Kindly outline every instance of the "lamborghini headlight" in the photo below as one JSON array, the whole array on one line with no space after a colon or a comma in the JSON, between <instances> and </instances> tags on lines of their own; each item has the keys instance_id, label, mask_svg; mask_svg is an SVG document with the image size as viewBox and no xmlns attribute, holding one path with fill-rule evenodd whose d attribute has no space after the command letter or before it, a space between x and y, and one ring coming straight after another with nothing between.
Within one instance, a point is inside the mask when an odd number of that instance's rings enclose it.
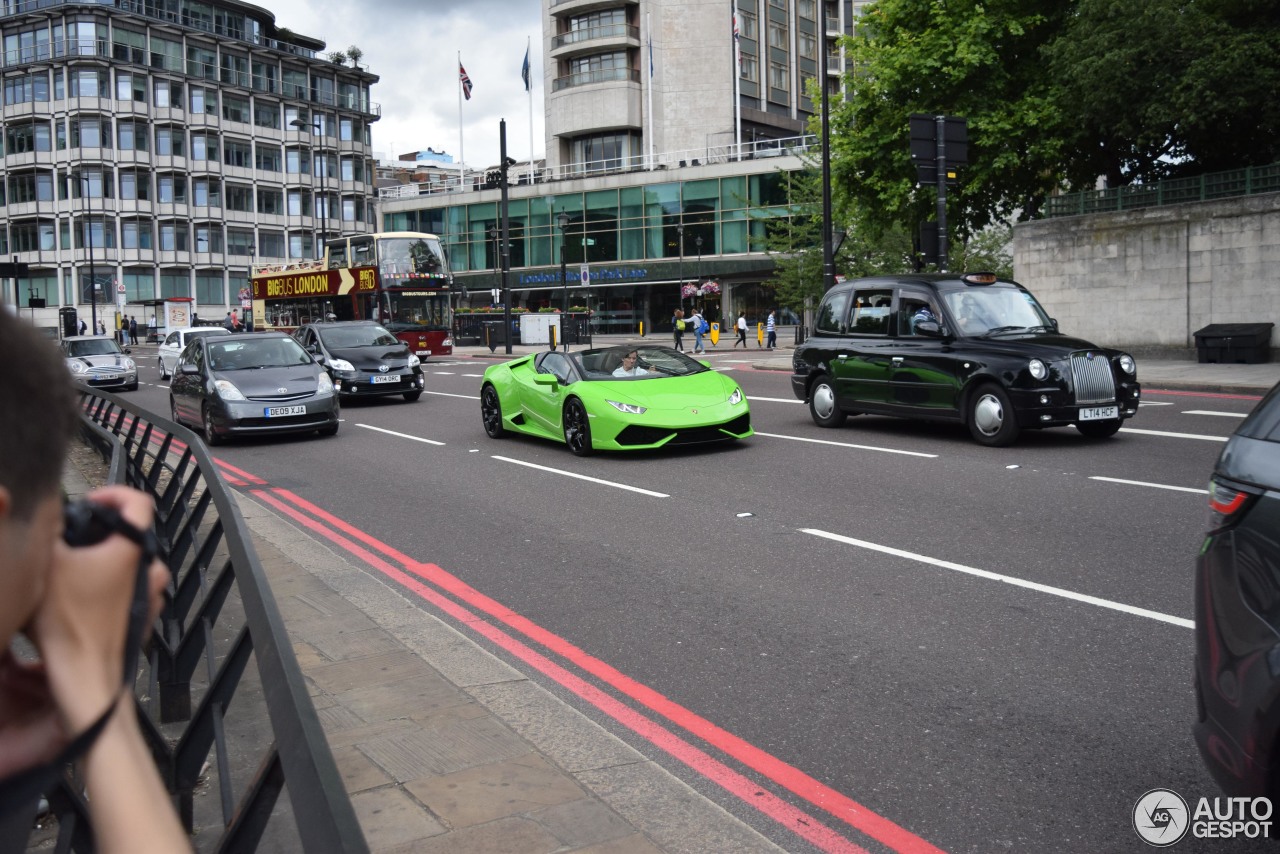
<instances>
[{"instance_id":1,"label":"lamborghini headlight","mask_svg":"<svg viewBox=\"0 0 1280 854\"><path fill-rule=\"evenodd\" d=\"M642 414L647 411L646 407L628 403L611 400L606 400L609 404L621 412L631 414Z\"/></svg>"},{"instance_id":2,"label":"lamborghini headlight","mask_svg":"<svg viewBox=\"0 0 1280 854\"><path fill-rule=\"evenodd\" d=\"M744 396L740 388L736 388L730 396L728 402L731 406L743 402Z\"/></svg>"}]
</instances>

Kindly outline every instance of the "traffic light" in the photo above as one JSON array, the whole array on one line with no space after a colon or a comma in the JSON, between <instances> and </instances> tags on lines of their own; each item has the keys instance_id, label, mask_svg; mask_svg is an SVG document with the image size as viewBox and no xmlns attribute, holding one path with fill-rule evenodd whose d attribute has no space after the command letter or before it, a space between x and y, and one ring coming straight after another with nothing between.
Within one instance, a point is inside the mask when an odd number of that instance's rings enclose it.
<instances>
[{"instance_id":1,"label":"traffic light","mask_svg":"<svg viewBox=\"0 0 1280 854\"><path fill-rule=\"evenodd\" d=\"M917 261L916 269L917 273L926 265L939 265L938 238L938 225L936 221L921 222L915 241L915 253Z\"/></svg>"},{"instance_id":2,"label":"traffic light","mask_svg":"<svg viewBox=\"0 0 1280 854\"><path fill-rule=\"evenodd\" d=\"M917 171L920 184L937 184L937 171L940 166L946 170L946 183L953 186L958 183L958 170L967 164L967 119L959 117L912 114L909 118L909 141L911 157ZM942 127L943 141L941 163L939 156L938 135L940 123Z\"/></svg>"}]
</instances>

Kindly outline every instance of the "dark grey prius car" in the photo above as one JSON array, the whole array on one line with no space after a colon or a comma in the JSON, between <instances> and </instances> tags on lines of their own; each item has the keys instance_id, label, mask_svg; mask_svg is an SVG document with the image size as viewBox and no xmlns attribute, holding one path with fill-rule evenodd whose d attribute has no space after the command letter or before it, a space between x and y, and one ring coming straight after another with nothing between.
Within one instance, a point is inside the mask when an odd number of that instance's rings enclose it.
<instances>
[{"instance_id":1,"label":"dark grey prius car","mask_svg":"<svg viewBox=\"0 0 1280 854\"><path fill-rule=\"evenodd\" d=\"M225 437L318 431L323 435L335 435L339 427L339 402L329 375L296 341L282 333L246 333L193 339L180 355L169 387L172 420L200 427L209 446L219 444Z\"/></svg>"},{"instance_id":2,"label":"dark grey prius car","mask_svg":"<svg viewBox=\"0 0 1280 854\"><path fill-rule=\"evenodd\" d=\"M1210 482L1208 532L1197 557L1195 576L1195 688L1197 716L1193 731L1201 756L1215 779L1231 797L1266 796L1275 801L1280 794L1280 383L1250 413L1223 447Z\"/></svg>"}]
</instances>

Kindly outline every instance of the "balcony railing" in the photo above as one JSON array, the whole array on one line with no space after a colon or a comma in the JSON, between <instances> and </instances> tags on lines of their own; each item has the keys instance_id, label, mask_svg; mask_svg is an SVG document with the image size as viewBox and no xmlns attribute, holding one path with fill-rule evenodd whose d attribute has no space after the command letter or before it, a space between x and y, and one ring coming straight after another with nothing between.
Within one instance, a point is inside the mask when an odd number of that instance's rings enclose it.
<instances>
[{"instance_id":1,"label":"balcony railing","mask_svg":"<svg viewBox=\"0 0 1280 854\"><path fill-rule=\"evenodd\" d=\"M553 38L552 49L589 40L609 38L628 38L639 41L639 31L638 27L622 24L610 24L597 26L566 32Z\"/></svg>"},{"instance_id":2,"label":"balcony railing","mask_svg":"<svg viewBox=\"0 0 1280 854\"><path fill-rule=\"evenodd\" d=\"M597 83L610 82L624 82L628 81L639 84L640 80L640 70L625 68L614 68L612 69L602 69L577 73L558 78L553 81L553 91L561 91L565 89Z\"/></svg>"},{"instance_id":3,"label":"balcony railing","mask_svg":"<svg viewBox=\"0 0 1280 854\"><path fill-rule=\"evenodd\" d=\"M1045 208L1045 217L1057 217L1121 211L1280 191L1280 164L1269 165L1212 173L1186 178L1165 180L1146 185L1137 185L1064 194L1049 198Z\"/></svg>"}]
</instances>

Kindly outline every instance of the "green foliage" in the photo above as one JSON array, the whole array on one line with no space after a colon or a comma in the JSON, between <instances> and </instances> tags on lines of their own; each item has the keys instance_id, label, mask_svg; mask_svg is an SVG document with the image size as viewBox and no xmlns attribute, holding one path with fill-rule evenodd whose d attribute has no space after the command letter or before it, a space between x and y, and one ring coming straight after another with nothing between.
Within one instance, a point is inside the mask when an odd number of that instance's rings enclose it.
<instances>
[{"instance_id":1,"label":"green foliage","mask_svg":"<svg viewBox=\"0 0 1280 854\"><path fill-rule=\"evenodd\" d=\"M807 300L811 302L823 294L821 200L820 175L811 165L802 172L780 172L785 183L788 216L777 216L778 207L752 208L751 217L764 222L764 237L753 240L753 248L773 254L774 270L770 281L774 284L777 303L798 312L803 310Z\"/></svg>"},{"instance_id":2,"label":"green foliage","mask_svg":"<svg viewBox=\"0 0 1280 854\"><path fill-rule=\"evenodd\" d=\"M908 117L913 113L957 115L969 120L969 164L947 196L951 242L968 253L973 240L989 225L1033 217L1055 190L1092 187L1100 175L1112 186L1280 161L1280 5L1271 0L1104 0L881 0L865 9L854 35L844 41L853 70L846 76L848 99L832 104L832 187L840 206L876 239L897 229L908 235L935 216L936 188L919 186L908 148Z\"/></svg>"}]
</instances>

